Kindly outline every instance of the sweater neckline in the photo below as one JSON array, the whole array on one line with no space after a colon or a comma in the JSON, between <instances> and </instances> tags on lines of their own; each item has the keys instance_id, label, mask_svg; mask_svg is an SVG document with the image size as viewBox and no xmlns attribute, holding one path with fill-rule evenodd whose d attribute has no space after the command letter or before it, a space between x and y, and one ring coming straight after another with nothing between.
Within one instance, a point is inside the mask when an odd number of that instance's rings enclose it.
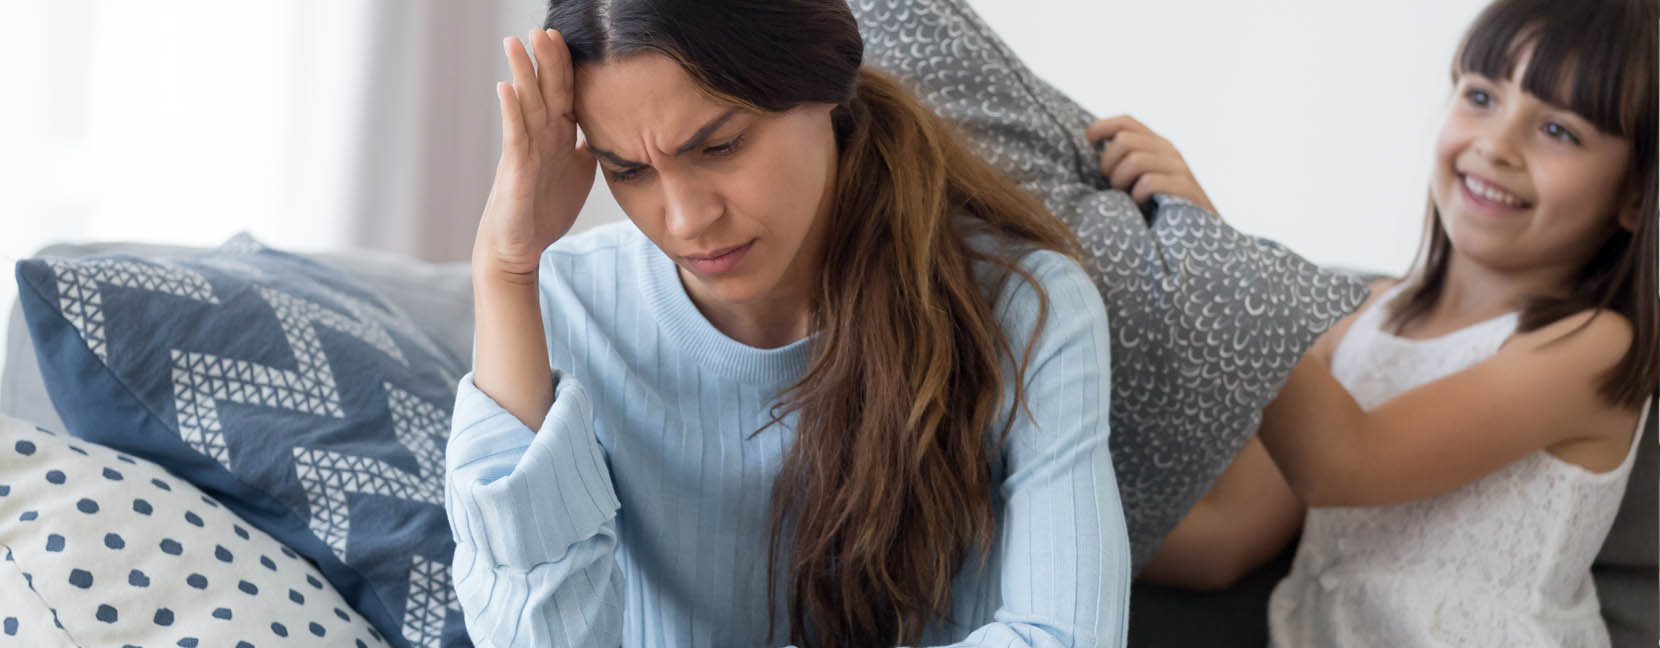
<instances>
[{"instance_id":1,"label":"sweater neckline","mask_svg":"<svg viewBox=\"0 0 1660 648\"><path fill-rule=\"evenodd\" d=\"M733 339L718 330L693 303L682 282L674 262L644 235L638 235L634 254L644 270L640 275L642 293L649 303L660 330L681 350L696 361L700 367L714 371L728 378L748 384L769 385L795 381L805 373L810 359L809 346L812 335L784 346L770 349L755 348Z\"/></svg>"}]
</instances>

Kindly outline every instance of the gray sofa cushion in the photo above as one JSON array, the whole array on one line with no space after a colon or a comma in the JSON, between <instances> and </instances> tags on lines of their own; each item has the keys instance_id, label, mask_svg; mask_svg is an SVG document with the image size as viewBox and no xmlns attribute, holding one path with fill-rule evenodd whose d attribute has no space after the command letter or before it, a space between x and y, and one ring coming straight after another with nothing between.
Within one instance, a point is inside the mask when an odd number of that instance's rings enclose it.
<instances>
[{"instance_id":1,"label":"gray sofa cushion","mask_svg":"<svg viewBox=\"0 0 1660 648\"><path fill-rule=\"evenodd\" d=\"M1660 411L1650 411L1621 507L1597 560L1598 564L1616 566L1655 567L1660 558L1660 521L1656 518L1660 510L1660 490L1656 489L1660 481L1656 466L1660 461L1660 438L1657 438L1656 420L1660 418ZM1654 408L1660 410L1660 402Z\"/></svg>"},{"instance_id":2,"label":"gray sofa cushion","mask_svg":"<svg viewBox=\"0 0 1660 648\"><path fill-rule=\"evenodd\" d=\"M1604 617L1616 648L1647 648L1660 642L1660 568L1656 565L1660 551L1660 524L1657 520L1657 482L1656 463L1660 456L1660 411L1651 411L1643 432L1622 505L1593 569L1593 573Z\"/></svg>"}]
</instances>

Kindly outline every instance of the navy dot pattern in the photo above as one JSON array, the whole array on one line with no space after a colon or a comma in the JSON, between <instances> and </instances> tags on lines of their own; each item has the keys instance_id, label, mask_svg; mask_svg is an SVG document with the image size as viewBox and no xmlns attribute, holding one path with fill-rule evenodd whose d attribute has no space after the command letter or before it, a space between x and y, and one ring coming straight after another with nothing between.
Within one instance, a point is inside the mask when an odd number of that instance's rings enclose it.
<instances>
[{"instance_id":1,"label":"navy dot pattern","mask_svg":"<svg viewBox=\"0 0 1660 648\"><path fill-rule=\"evenodd\" d=\"M9 547L0 546L0 586L0 647L37 648L44 646L76 645L55 622L55 613L35 592L31 579L22 572ZM0 452L13 452L11 444L0 445Z\"/></svg>"},{"instance_id":2,"label":"navy dot pattern","mask_svg":"<svg viewBox=\"0 0 1660 648\"><path fill-rule=\"evenodd\" d=\"M328 645L385 646L383 638L325 581L314 565L189 484L153 464L92 444L48 432L0 415L0 556L0 648L66 645L151 646L303 646Z\"/></svg>"}]
</instances>

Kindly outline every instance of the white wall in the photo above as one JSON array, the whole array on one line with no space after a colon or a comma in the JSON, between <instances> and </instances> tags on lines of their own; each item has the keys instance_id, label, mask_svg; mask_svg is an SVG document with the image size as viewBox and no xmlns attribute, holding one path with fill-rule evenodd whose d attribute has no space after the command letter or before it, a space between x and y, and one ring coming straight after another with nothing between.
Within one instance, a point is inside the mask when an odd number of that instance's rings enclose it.
<instances>
[{"instance_id":1,"label":"white wall","mask_svg":"<svg viewBox=\"0 0 1660 648\"><path fill-rule=\"evenodd\" d=\"M1315 261L1401 273L1411 261L1421 232L1433 140L1450 88L1448 73L1457 40L1488 0L1412 0L1388 3L1323 0L1253 0L1241 2L1178 0L968 0L1036 72L1102 117L1129 112L1178 146L1223 217L1246 231L1276 239Z\"/></svg>"}]
</instances>

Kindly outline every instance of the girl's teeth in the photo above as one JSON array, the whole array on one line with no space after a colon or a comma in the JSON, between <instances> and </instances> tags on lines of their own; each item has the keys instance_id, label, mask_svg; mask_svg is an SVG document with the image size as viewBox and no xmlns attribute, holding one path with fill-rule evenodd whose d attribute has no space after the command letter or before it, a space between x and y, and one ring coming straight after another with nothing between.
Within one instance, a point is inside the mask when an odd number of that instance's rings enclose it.
<instances>
[{"instance_id":1,"label":"girl's teeth","mask_svg":"<svg viewBox=\"0 0 1660 648\"><path fill-rule=\"evenodd\" d=\"M1487 200L1513 207L1520 207L1525 204L1522 200L1511 194L1471 176L1466 175L1464 183L1471 192Z\"/></svg>"}]
</instances>

